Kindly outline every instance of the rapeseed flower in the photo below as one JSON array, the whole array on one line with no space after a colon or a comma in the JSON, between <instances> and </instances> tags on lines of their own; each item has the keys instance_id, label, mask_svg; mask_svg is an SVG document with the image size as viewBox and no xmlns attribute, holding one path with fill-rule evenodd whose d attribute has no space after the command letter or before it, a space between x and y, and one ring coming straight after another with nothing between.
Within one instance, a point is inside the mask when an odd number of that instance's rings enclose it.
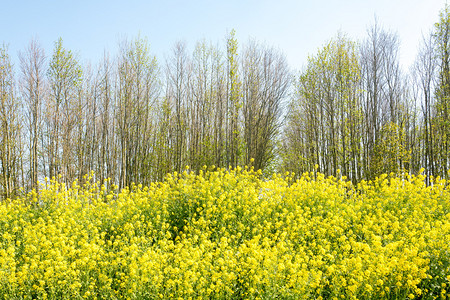
<instances>
[{"instance_id":1,"label":"rapeseed flower","mask_svg":"<svg viewBox=\"0 0 450 300\"><path fill-rule=\"evenodd\" d=\"M169 174L164 181L147 186L133 185L120 191L108 180L103 183L92 182L92 173L83 181L67 186L55 179L45 181L37 193L33 191L22 199L0 203L0 294L6 298L43 299L99 298L140 299L271 299L275 298L292 299L314 298L319 299L365 299L446 298L450 290L450 198L447 181L435 179L430 187L424 184L424 176L389 177L385 175L371 182L362 181L356 187L343 178L326 177L319 173L306 173L296 179L294 174L277 174L265 179L261 172L247 168L194 172L187 168L181 173Z\"/></svg>"}]
</instances>

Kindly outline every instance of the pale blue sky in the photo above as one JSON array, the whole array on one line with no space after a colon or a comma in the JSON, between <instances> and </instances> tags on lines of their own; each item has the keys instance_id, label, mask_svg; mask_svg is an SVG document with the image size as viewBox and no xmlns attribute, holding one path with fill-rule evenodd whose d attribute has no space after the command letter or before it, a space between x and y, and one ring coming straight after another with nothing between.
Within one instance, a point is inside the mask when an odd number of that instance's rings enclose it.
<instances>
[{"instance_id":1,"label":"pale blue sky","mask_svg":"<svg viewBox=\"0 0 450 300\"><path fill-rule=\"evenodd\" d=\"M112 54L116 53L118 42L125 37L132 38L139 34L148 39L152 51L162 62L176 41L183 40L192 48L198 40L205 40L223 44L226 33L235 28L239 44L245 44L250 37L275 47L284 52L292 69L300 70L306 61L308 54L313 54L339 31L346 33L349 38L358 39L365 37L368 28L374 21L375 14L379 23L385 28L398 33L401 42L400 57L401 64L406 67L413 62L423 33L428 33L439 16L439 11L445 6L446 0L313 0L309 1L279 0L229 0L219 1L205 0L117 1L113 0L105 1L86 0L72 1L0 0L0 41L9 45L9 53L17 64L17 54L19 50L23 51L33 37L37 37L49 58L53 50L53 44L59 37L63 38L65 47L78 53L82 62L91 61L94 65L100 60L105 49Z\"/></svg>"}]
</instances>

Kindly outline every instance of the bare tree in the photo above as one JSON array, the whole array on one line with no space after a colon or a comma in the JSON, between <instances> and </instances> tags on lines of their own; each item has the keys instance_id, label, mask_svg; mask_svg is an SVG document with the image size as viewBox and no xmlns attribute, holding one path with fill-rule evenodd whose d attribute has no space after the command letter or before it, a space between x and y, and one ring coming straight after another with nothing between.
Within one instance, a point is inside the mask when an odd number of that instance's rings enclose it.
<instances>
[{"instance_id":1,"label":"bare tree","mask_svg":"<svg viewBox=\"0 0 450 300\"><path fill-rule=\"evenodd\" d=\"M151 173L152 153L155 146L151 143L154 131L153 112L157 99L159 91L158 72L159 72L155 56L150 56L148 41L138 38L131 42L124 42L121 47L118 65L118 99L116 116L118 127L118 136L120 144L121 153L120 166L120 187L128 186L132 182L145 182Z\"/></svg>"},{"instance_id":2,"label":"bare tree","mask_svg":"<svg viewBox=\"0 0 450 300\"><path fill-rule=\"evenodd\" d=\"M186 163L187 131L188 122L187 113L187 100L190 98L189 91L188 79L190 75L190 69L189 62L186 51L186 43L179 42L174 45L172 57L166 61L166 94L168 109L173 112L174 116L173 156L172 160L174 166L174 170L180 172Z\"/></svg>"},{"instance_id":3,"label":"bare tree","mask_svg":"<svg viewBox=\"0 0 450 300\"><path fill-rule=\"evenodd\" d=\"M20 79L20 88L22 97L27 115L27 121L29 136L29 146L28 150L29 156L29 172L30 188L38 190L39 158L39 153L43 150L39 148L39 139L42 134L42 109L46 94L45 77L46 60L44 51L36 40L32 40L24 53L19 53L21 74Z\"/></svg>"},{"instance_id":4,"label":"bare tree","mask_svg":"<svg viewBox=\"0 0 450 300\"><path fill-rule=\"evenodd\" d=\"M282 101L286 95L290 82L290 75L285 57L272 48L267 48L252 42L245 49L242 62L243 94L244 139L246 147L246 163L249 164L252 157L254 160L254 167L257 169L265 169L275 156L276 139L280 125L280 118L282 107Z\"/></svg>"},{"instance_id":5,"label":"bare tree","mask_svg":"<svg viewBox=\"0 0 450 300\"><path fill-rule=\"evenodd\" d=\"M432 34L430 33L428 37L424 37L415 62L413 72L416 83L419 87L422 97L421 106L423 117L424 142L423 153L423 165L428 178L430 174L435 174L435 169L434 165L436 160L433 150L434 148L432 122L433 117L432 112L434 104L432 94L433 96L434 83L436 72L436 63L434 51L434 43Z\"/></svg>"},{"instance_id":6,"label":"bare tree","mask_svg":"<svg viewBox=\"0 0 450 300\"><path fill-rule=\"evenodd\" d=\"M115 140L114 129L114 108L115 104L114 93L114 69L108 54L106 52L97 73L96 86L96 93L99 102L98 104L99 124L98 133L99 141L97 163L98 172L101 183L105 178L110 178L116 180L116 173L117 156L114 144Z\"/></svg>"},{"instance_id":7,"label":"bare tree","mask_svg":"<svg viewBox=\"0 0 450 300\"><path fill-rule=\"evenodd\" d=\"M398 39L396 35L381 29L376 21L368 33L368 37L363 43L361 48L362 88L364 92L363 109L366 123L363 143L364 147L363 166L365 177L373 177L377 175L372 166L377 163L371 160L374 156L375 147L379 141L381 129L390 122L396 123L401 93L401 88L400 81L401 77L399 68L397 55L398 49Z\"/></svg>"},{"instance_id":8,"label":"bare tree","mask_svg":"<svg viewBox=\"0 0 450 300\"><path fill-rule=\"evenodd\" d=\"M4 198L14 197L18 193L21 166L22 144L21 129L20 125L21 123L20 106L15 95L15 86L12 63L6 46L3 46L0 50L0 140L0 170L1 174L0 183L0 188Z\"/></svg>"}]
</instances>

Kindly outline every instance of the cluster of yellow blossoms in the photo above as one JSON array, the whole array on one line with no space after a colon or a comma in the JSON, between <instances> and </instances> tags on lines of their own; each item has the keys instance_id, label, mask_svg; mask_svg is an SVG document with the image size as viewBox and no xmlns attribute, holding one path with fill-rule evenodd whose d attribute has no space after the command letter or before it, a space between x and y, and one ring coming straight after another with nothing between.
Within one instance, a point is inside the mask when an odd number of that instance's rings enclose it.
<instances>
[{"instance_id":1,"label":"cluster of yellow blossoms","mask_svg":"<svg viewBox=\"0 0 450 300\"><path fill-rule=\"evenodd\" d=\"M260 172L238 168L230 171L223 170L175 173L167 176L165 181L145 187L138 185L119 191L110 181L101 184L88 181L81 186L76 181L70 188L54 180L43 184L38 194L34 191L24 198L0 203L0 295L8 299L298 299L445 299L450 291L450 194L445 181L438 179L426 187L423 176L406 176L402 178L383 176L372 182L362 182L355 187L344 178L326 178L321 174L304 174L297 180L291 173L264 178Z\"/></svg>"}]
</instances>

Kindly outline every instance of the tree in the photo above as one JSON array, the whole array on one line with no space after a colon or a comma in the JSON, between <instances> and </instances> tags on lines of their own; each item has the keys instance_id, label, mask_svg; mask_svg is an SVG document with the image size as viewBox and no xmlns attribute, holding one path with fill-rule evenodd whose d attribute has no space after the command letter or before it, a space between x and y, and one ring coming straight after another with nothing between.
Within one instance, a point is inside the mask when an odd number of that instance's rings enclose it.
<instances>
[{"instance_id":1,"label":"tree","mask_svg":"<svg viewBox=\"0 0 450 300\"><path fill-rule=\"evenodd\" d=\"M172 57L166 61L166 96L167 102L163 104L163 112L166 112L165 116L173 110L173 113L175 117L173 127L174 125L173 148L173 156L164 158L172 161L175 171L181 172L187 162L186 152L187 144L188 117L187 112L187 102L190 97L190 92L188 82L190 75L190 63L187 56L185 43L180 42L174 45Z\"/></svg>"},{"instance_id":2,"label":"tree","mask_svg":"<svg viewBox=\"0 0 450 300\"><path fill-rule=\"evenodd\" d=\"M158 68L156 58L150 55L149 46L146 40L138 38L131 42L125 42L122 44L120 56L118 63L118 108L116 116L118 128L117 131L120 149L120 177L119 186L122 187L128 186L132 182L140 182L144 183L149 180L152 173L152 156L157 145L152 145L151 141L154 133L153 112L159 91L158 72Z\"/></svg>"},{"instance_id":3,"label":"tree","mask_svg":"<svg viewBox=\"0 0 450 300\"><path fill-rule=\"evenodd\" d=\"M450 162L449 158L450 152L450 121L449 117L450 109L450 9L447 4L440 14L440 18L439 22L435 24L435 31L434 35L435 41L435 50L438 66L438 76L436 86L436 100L435 105L436 115L434 119L434 125L436 129L436 136L434 140L437 160L436 165L436 172L442 176L447 177L447 172L450 168Z\"/></svg>"},{"instance_id":4,"label":"tree","mask_svg":"<svg viewBox=\"0 0 450 300\"><path fill-rule=\"evenodd\" d=\"M431 33L425 38L423 38L419 52L414 65L413 74L421 94L421 107L423 119L423 138L424 140L422 165L425 169L428 181L431 174L435 174L435 167L436 159L434 151L433 109L434 105L433 100L433 92L436 70L436 60L434 50L434 45L433 36Z\"/></svg>"},{"instance_id":5,"label":"tree","mask_svg":"<svg viewBox=\"0 0 450 300\"><path fill-rule=\"evenodd\" d=\"M400 73L397 56L398 48L398 39L396 35L386 31L378 26L376 21L369 31L367 39L363 43L361 49L361 59L362 77L361 86L364 93L363 107L365 123L364 125L365 129L363 145L364 145L363 168L366 178L372 178L378 175L370 166L375 165L370 161L376 155L375 150L375 146L379 141L381 128L391 121L398 124L398 120L402 118L398 116L401 99Z\"/></svg>"},{"instance_id":6,"label":"tree","mask_svg":"<svg viewBox=\"0 0 450 300\"><path fill-rule=\"evenodd\" d=\"M235 167L239 164L242 151L241 146L241 140L239 124L239 117L241 112L242 104L241 82L239 78L238 57L238 44L235 36L235 32L233 29L227 38L227 74L228 72L227 81L227 126L226 151L227 157L226 162L227 166Z\"/></svg>"},{"instance_id":7,"label":"tree","mask_svg":"<svg viewBox=\"0 0 450 300\"><path fill-rule=\"evenodd\" d=\"M20 106L15 95L15 84L14 80L13 69L7 47L3 45L0 49L0 128L0 170L1 174L0 183L1 192L4 198L11 198L18 194L21 165L22 146L21 129Z\"/></svg>"},{"instance_id":8,"label":"tree","mask_svg":"<svg viewBox=\"0 0 450 300\"><path fill-rule=\"evenodd\" d=\"M115 97L114 93L115 75L115 71L111 62L109 55L105 53L100 67L97 74L97 80L96 87L99 100L99 106L98 110L99 118L99 137L98 168L97 172L98 172L101 182L108 177L117 183L117 148L115 145L116 140L115 139Z\"/></svg>"},{"instance_id":9,"label":"tree","mask_svg":"<svg viewBox=\"0 0 450 300\"><path fill-rule=\"evenodd\" d=\"M211 165L214 159L212 145L212 132L214 93L214 78L210 75L213 69L212 62L212 57L213 47L207 45L205 41L197 44L193 54L191 79L189 82L191 95L188 106L189 124L189 160L191 165L194 170L198 170L204 165Z\"/></svg>"},{"instance_id":10,"label":"tree","mask_svg":"<svg viewBox=\"0 0 450 300\"><path fill-rule=\"evenodd\" d=\"M360 79L360 68L355 44L339 34L336 39L331 41L313 57L309 57L307 67L299 76L296 86L296 90L289 109L285 131L283 156L285 160L285 166L296 166L295 172L300 173L314 170L317 164L320 171L330 175L338 175L338 168L345 175L356 181L360 176L360 155L362 112L359 89Z\"/></svg>"},{"instance_id":11,"label":"tree","mask_svg":"<svg viewBox=\"0 0 450 300\"><path fill-rule=\"evenodd\" d=\"M27 120L29 139L29 144L28 148L29 158L30 188L38 190L39 161L39 157L42 150L39 146L39 140L42 135L42 128L43 114L42 109L46 94L45 69L45 64L46 60L44 51L36 40L32 40L25 52L19 54L21 74L20 81L20 88L22 97L27 115Z\"/></svg>"},{"instance_id":12,"label":"tree","mask_svg":"<svg viewBox=\"0 0 450 300\"><path fill-rule=\"evenodd\" d=\"M407 171L404 167L410 164L411 157L410 152L406 149L405 144L406 135L402 127L392 122L383 125L381 129L380 134L380 138L377 140L374 151L374 156L371 160L372 165L371 167L373 174L381 175L382 174L388 174L392 173L396 175L399 175Z\"/></svg>"},{"instance_id":13,"label":"tree","mask_svg":"<svg viewBox=\"0 0 450 300\"><path fill-rule=\"evenodd\" d=\"M75 107L78 103L78 88L82 80L82 70L75 56L71 51L64 48L62 39L61 38L56 42L53 54L47 74L50 92L49 98L46 104L46 111L47 135L49 136L48 147L49 175L52 177L61 174L66 181L70 182L76 177L76 168L75 161L76 153L74 153L76 139L74 137L76 121Z\"/></svg>"},{"instance_id":14,"label":"tree","mask_svg":"<svg viewBox=\"0 0 450 300\"><path fill-rule=\"evenodd\" d=\"M280 118L282 111L282 101L286 95L290 82L290 75L285 57L271 48L266 48L255 43L250 43L244 51L242 63L242 86L243 100L244 138L246 151L245 164L250 164L251 159L254 159L254 165L255 169L265 169L275 157L276 140L281 123Z\"/></svg>"}]
</instances>

